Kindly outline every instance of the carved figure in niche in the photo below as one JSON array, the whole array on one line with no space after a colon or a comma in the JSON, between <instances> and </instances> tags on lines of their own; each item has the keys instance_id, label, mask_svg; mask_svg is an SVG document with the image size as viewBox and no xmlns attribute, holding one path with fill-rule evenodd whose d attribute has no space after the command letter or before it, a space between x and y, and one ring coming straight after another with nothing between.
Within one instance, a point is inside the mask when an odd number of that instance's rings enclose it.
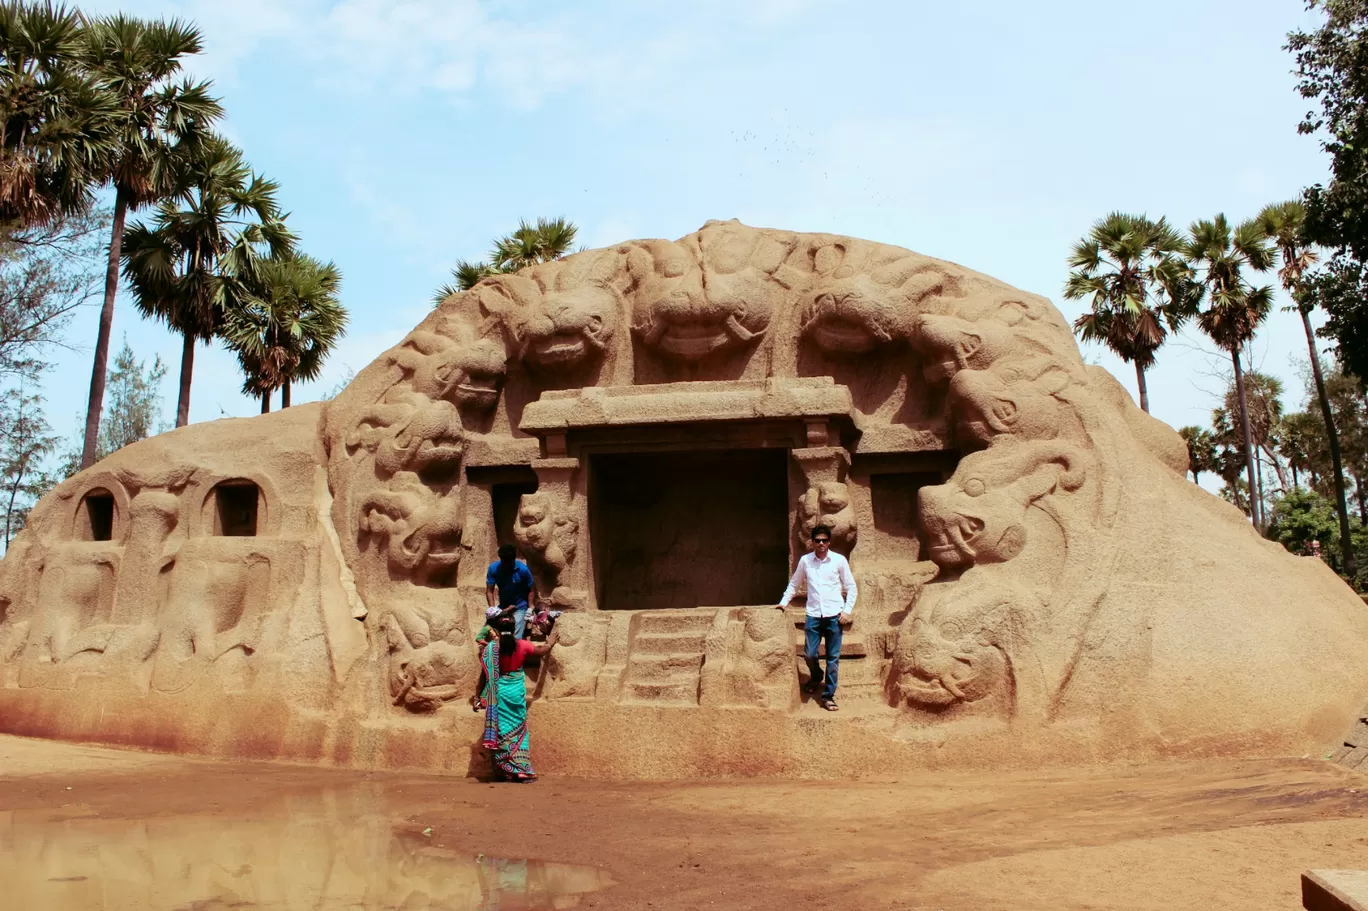
<instances>
[{"instance_id":1,"label":"carved figure in niche","mask_svg":"<svg viewBox=\"0 0 1368 911\"><path fill-rule=\"evenodd\" d=\"M434 401L414 392L400 392L385 402L374 405L363 413L347 440L349 452L362 447L374 454L374 463L379 477L389 477L401 471L453 473L457 468L464 453L465 434L457 407L445 400Z\"/></svg>"},{"instance_id":2,"label":"carved figure in niche","mask_svg":"<svg viewBox=\"0 0 1368 911\"><path fill-rule=\"evenodd\" d=\"M433 401L449 401L462 411L475 415L485 414L496 407L506 373L506 356L501 342L488 338L475 338L470 330L459 327L456 339L423 330L414 330L399 347L388 355L390 361L401 368L408 377L409 388L395 387L386 397L386 401L410 391Z\"/></svg>"},{"instance_id":3,"label":"carved figure in niche","mask_svg":"<svg viewBox=\"0 0 1368 911\"><path fill-rule=\"evenodd\" d=\"M975 564L1002 562L1016 557L1026 545L1025 515L1030 507L1057 490L1075 491L1086 481L1085 454L1071 445L1053 442L1018 442L1007 437L988 449L964 457L947 484L923 488L918 495L920 523L931 561L948 570Z\"/></svg>"},{"instance_id":4,"label":"carved figure in niche","mask_svg":"<svg viewBox=\"0 0 1368 911\"><path fill-rule=\"evenodd\" d=\"M962 296L961 280L932 263L907 257L869 269L857 269L847 262L846 244L832 242L813 252L813 266L819 276L801 316L800 334L831 356L858 356L907 339L912 335L914 318L923 301L931 297Z\"/></svg>"},{"instance_id":5,"label":"carved figure in niche","mask_svg":"<svg viewBox=\"0 0 1368 911\"><path fill-rule=\"evenodd\" d=\"M798 500L798 519L801 540L805 542L811 539L812 529L819 524L828 526L831 530L831 549L848 557L859 539L857 521L848 486L844 482L820 482L806 491Z\"/></svg>"},{"instance_id":6,"label":"carved figure in niche","mask_svg":"<svg viewBox=\"0 0 1368 911\"><path fill-rule=\"evenodd\" d=\"M478 662L471 647L463 619L454 605L434 603L417 591L411 591L408 598L394 598L382 623L389 653L388 686L392 702L414 711L432 711L445 703L469 694L473 690L478 674Z\"/></svg>"},{"instance_id":7,"label":"carved figure in niche","mask_svg":"<svg viewBox=\"0 0 1368 911\"><path fill-rule=\"evenodd\" d=\"M1022 702L1036 709L1043 707L1044 685L1039 660L1030 646L1034 629L1045 609L1039 597L1019 587L1000 583L990 586L967 583L932 587L926 591L899 632L893 666L894 687L899 699L918 707L939 712L958 705L978 703L991 712L1011 716Z\"/></svg>"},{"instance_id":8,"label":"carved figure in niche","mask_svg":"<svg viewBox=\"0 0 1368 911\"><path fill-rule=\"evenodd\" d=\"M695 362L717 352L739 349L760 339L769 328L774 306L788 288L773 277L788 255L788 247L761 232L734 223L711 223L700 232L698 255L681 243L653 240L628 245L628 268L636 286L633 330L643 344L668 358Z\"/></svg>"},{"instance_id":9,"label":"carved figure in niche","mask_svg":"<svg viewBox=\"0 0 1368 911\"><path fill-rule=\"evenodd\" d=\"M200 538L183 544L171 577L166 608L160 623L161 637L153 667L152 686L162 692L176 692L187 687L205 668L237 650L239 658L252 655L257 648L265 606L270 604L270 558L256 547L244 554L241 547L221 543L243 539Z\"/></svg>"},{"instance_id":10,"label":"carved figure in niche","mask_svg":"<svg viewBox=\"0 0 1368 911\"><path fill-rule=\"evenodd\" d=\"M419 584L450 578L462 558L463 510L459 490L440 496L424 484L415 473L404 471L395 475L389 487L373 491L364 499L360 508L359 535L383 540L390 570L395 573L410 576Z\"/></svg>"},{"instance_id":11,"label":"carved figure in niche","mask_svg":"<svg viewBox=\"0 0 1368 911\"><path fill-rule=\"evenodd\" d=\"M527 558L533 569L543 576L546 589L551 591L559 587L561 574L574 559L577 545L578 521L567 513L547 492L538 491L521 496L513 534L522 554Z\"/></svg>"}]
</instances>

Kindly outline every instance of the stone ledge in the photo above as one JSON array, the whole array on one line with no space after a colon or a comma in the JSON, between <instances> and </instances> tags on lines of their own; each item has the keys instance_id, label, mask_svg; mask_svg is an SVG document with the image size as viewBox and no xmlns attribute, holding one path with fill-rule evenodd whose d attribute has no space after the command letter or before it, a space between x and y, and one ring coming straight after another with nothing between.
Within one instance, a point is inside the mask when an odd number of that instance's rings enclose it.
<instances>
[{"instance_id":1,"label":"stone ledge","mask_svg":"<svg viewBox=\"0 0 1368 911\"><path fill-rule=\"evenodd\" d=\"M854 405L848 388L827 377L809 378L777 378L761 381L718 382L712 381L548 391L526 406L519 427L521 431L534 434L593 427L789 418L853 417Z\"/></svg>"},{"instance_id":2,"label":"stone ledge","mask_svg":"<svg viewBox=\"0 0 1368 911\"><path fill-rule=\"evenodd\" d=\"M1301 878L1303 907L1308 911L1368 911L1368 871L1324 870L1313 870L1303 873Z\"/></svg>"}]
</instances>

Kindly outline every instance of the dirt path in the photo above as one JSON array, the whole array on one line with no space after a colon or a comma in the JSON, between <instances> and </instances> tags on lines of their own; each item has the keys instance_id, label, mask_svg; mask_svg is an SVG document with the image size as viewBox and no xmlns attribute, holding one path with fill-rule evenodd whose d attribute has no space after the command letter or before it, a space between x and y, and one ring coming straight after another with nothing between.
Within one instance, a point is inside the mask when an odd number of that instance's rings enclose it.
<instances>
[{"instance_id":1,"label":"dirt path","mask_svg":"<svg viewBox=\"0 0 1368 911\"><path fill-rule=\"evenodd\" d=\"M391 833L418 849L381 848L408 891L424 857L490 855L530 858L607 869L618 885L581 897L584 908L927 909L1122 909L1237 908L1285 911L1299 907L1298 874L1309 867L1368 867L1368 778L1325 763L1303 760L1146 765L1024 774L930 774L910 780L840 784L799 782L616 783L547 779L532 785L495 785L433 776L327 770L281 765L220 763L0 737L0 879L6 852L31 851L60 874L61 847L82 859L116 831L121 839L136 825L142 857L159 828L190 818L211 832L216 868L232 867L223 851L289 852L318 839L309 860L282 864L271 887L283 896L293 887L305 904L275 903L271 907L351 907L318 901L313 871L329 868L317 889L334 889L340 857L356 856L358 831ZM238 826L253 826L231 850L223 843ZM62 907L106 907L93 898L72 899ZM41 862L9 860L16 877ZM375 907L419 907L396 900ZM86 877L49 875L48 882ZM449 902L420 907L472 907Z\"/></svg>"}]
</instances>

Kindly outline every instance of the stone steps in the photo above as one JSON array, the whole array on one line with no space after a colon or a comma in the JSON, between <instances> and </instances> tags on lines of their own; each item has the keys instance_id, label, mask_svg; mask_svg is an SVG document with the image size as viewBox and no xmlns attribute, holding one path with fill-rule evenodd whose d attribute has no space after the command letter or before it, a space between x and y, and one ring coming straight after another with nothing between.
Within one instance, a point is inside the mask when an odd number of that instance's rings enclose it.
<instances>
[{"instance_id":1,"label":"stone steps","mask_svg":"<svg viewBox=\"0 0 1368 911\"><path fill-rule=\"evenodd\" d=\"M680 682L697 681L703 658L701 651L694 653L688 653L665 655L642 655L633 657L629 666L629 682Z\"/></svg>"},{"instance_id":2,"label":"stone steps","mask_svg":"<svg viewBox=\"0 0 1368 911\"><path fill-rule=\"evenodd\" d=\"M703 632L676 633L672 632L639 632L633 639L633 653L643 655L672 655L697 652L701 653L705 636Z\"/></svg>"},{"instance_id":3,"label":"stone steps","mask_svg":"<svg viewBox=\"0 0 1368 911\"><path fill-rule=\"evenodd\" d=\"M712 624L714 615L712 611L683 610L685 611L643 611L637 618L638 625L636 635L652 633L694 633L703 636Z\"/></svg>"}]
</instances>

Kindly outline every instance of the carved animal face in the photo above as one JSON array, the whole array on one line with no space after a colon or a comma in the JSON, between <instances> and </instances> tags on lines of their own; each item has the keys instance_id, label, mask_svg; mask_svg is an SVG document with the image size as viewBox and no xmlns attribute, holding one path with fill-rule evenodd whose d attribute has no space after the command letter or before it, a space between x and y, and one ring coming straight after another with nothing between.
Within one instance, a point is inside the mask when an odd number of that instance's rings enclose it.
<instances>
[{"instance_id":1,"label":"carved animal face","mask_svg":"<svg viewBox=\"0 0 1368 911\"><path fill-rule=\"evenodd\" d=\"M1081 453L1067 444L1011 442L966 456L947 484L923 488L918 495L920 523L930 559L944 568L958 568L973 564L1001 562L1015 558L1026 545L1025 513L1032 504L1058 489L1075 490L1084 482Z\"/></svg>"},{"instance_id":2,"label":"carved animal face","mask_svg":"<svg viewBox=\"0 0 1368 911\"><path fill-rule=\"evenodd\" d=\"M412 573L440 572L457 566L462 556L463 517L459 499L454 496L440 497L409 472L402 472L389 487L375 490L363 500L360 510L359 533L385 540L387 557L392 569Z\"/></svg>"},{"instance_id":3,"label":"carved animal face","mask_svg":"<svg viewBox=\"0 0 1368 911\"><path fill-rule=\"evenodd\" d=\"M912 335L913 346L927 358L923 370L927 381L933 384L941 383L964 369L985 370L1010 351L1015 340L1005 327L986 322L972 323L959 318L925 313L917 318Z\"/></svg>"},{"instance_id":4,"label":"carved animal face","mask_svg":"<svg viewBox=\"0 0 1368 911\"><path fill-rule=\"evenodd\" d=\"M910 334L905 301L886 287L878 285L867 276L862 274L845 279L830 281L813 292L803 313L801 334L827 354L837 356L852 356L863 355L906 338Z\"/></svg>"},{"instance_id":5,"label":"carved animal face","mask_svg":"<svg viewBox=\"0 0 1368 911\"><path fill-rule=\"evenodd\" d=\"M1029 382L1008 383L992 371L962 370L950 381L949 392L950 409L955 419L955 438L963 449L977 449L988 445L1000 435L1016 435L1031 439L1051 439L1058 435L1062 419L1060 403L1044 390L1058 387L1042 386Z\"/></svg>"},{"instance_id":6,"label":"carved animal face","mask_svg":"<svg viewBox=\"0 0 1368 911\"><path fill-rule=\"evenodd\" d=\"M453 469L459 464L464 452L465 437L457 407L447 401L431 401L414 394L408 394L403 405L382 405L374 407L362 420L363 433L372 435L376 442L375 466L387 475L406 470L422 472L433 469Z\"/></svg>"},{"instance_id":7,"label":"carved animal face","mask_svg":"<svg viewBox=\"0 0 1368 911\"><path fill-rule=\"evenodd\" d=\"M1009 594L948 590L944 594L928 593L900 635L894 669L899 694L909 703L938 710L956 703L973 703L994 694L1010 694L1013 668L1007 645L1015 641L1018 623Z\"/></svg>"},{"instance_id":8,"label":"carved animal face","mask_svg":"<svg viewBox=\"0 0 1368 911\"><path fill-rule=\"evenodd\" d=\"M845 484L837 482L821 482L816 486L808 489L799 500L800 521L805 540L810 540L812 529L818 524L826 525L832 530L832 548L847 555L857 541L856 517L851 502L849 487Z\"/></svg>"},{"instance_id":9,"label":"carved animal face","mask_svg":"<svg viewBox=\"0 0 1368 911\"><path fill-rule=\"evenodd\" d=\"M702 264L681 244L654 241L644 248L649 257L643 258L641 250L628 259L638 279L633 330L645 345L674 360L695 361L722 350L740 348L760 338L769 326L773 305L768 275L750 263L759 243L759 232L741 230L725 225L702 231Z\"/></svg>"},{"instance_id":10,"label":"carved animal face","mask_svg":"<svg viewBox=\"0 0 1368 911\"><path fill-rule=\"evenodd\" d=\"M550 544L553 527L553 517L544 496L534 493L525 495L521 498L513 535L521 547L532 550L543 550Z\"/></svg>"},{"instance_id":11,"label":"carved animal face","mask_svg":"<svg viewBox=\"0 0 1368 911\"><path fill-rule=\"evenodd\" d=\"M496 405L506 372L505 354L501 346L489 339L481 339L464 344L452 344L423 357L414 358L413 390L432 400L450 400L461 409L477 413L487 412Z\"/></svg>"},{"instance_id":12,"label":"carved animal face","mask_svg":"<svg viewBox=\"0 0 1368 911\"><path fill-rule=\"evenodd\" d=\"M604 287L589 286L548 294L521 329L521 359L531 367L543 370L564 370L573 369L603 356L608 344L615 335L619 318L620 300L612 290Z\"/></svg>"}]
</instances>

